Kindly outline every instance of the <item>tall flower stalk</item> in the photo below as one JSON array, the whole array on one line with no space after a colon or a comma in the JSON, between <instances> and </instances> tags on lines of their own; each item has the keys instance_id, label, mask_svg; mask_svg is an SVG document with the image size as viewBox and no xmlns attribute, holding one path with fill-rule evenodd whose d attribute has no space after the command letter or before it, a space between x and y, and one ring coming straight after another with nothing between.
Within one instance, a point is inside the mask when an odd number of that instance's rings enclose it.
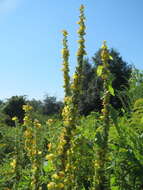
<instances>
[{"instance_id":1,"label":"tall flower stalk","mask_svg":"<svg viewBox=\"0 0 143 190\"><path fill-rule=\"evenodd\" d=\"M78 42L79 48L78 46L77 55L77 65L75 75L75 79L77 80L76 82L77 86L76 95L81 94L82 92L82 86L83 74L83 70L84 56L86 55L85 46L85 41L84 37L86 33L85 31L86 29L85 22L84 7L85 6L81 5L79 11L80 9L80 14L78 24L79 24L79 28L77 32L78 34L79 39ZM76 76L77 74L77 78Z\"/></svg>"},{"instance_id":2,"label":"tall flower stalk","mask_svg":"<svg viewBox=\"0 0 143 190\"><path fill-rule=\"evenodd\" d=\"M22 131L22 129L20 125L19 124L18 119L17 117L13 117L12 119L15 123L15 131L16 129L15 133L16 131L15 136L15 156L11 163L9 164L11 165L13 169L13 173L15 173L15 178L13 179L14 183L13 188L17 190L18 188L19 183L22 176L22 168L23 170L22 166L23 152Z\"/></svg>"},{"instance_id":3,"label":"tall flower stalk","mask_svg":"<svg viewBox=\"0 0 143 190\"><path fill-rule=\"evenodd\" d=\"M63 47L62 51L63 65L62 72L63 70L64 80L64 85L63 85L65 92L65 97L69 96L71 95L70 84L69 68L69 57L70 53L69 55L68 43L67 45L68 41L67 39L68 33L66 30L63 30Z\"/></svg>"},{"instance_id":4,"label":"tall flower stalk","mask_svg":"<svg viewBox=\"0 0 143 190\"><path fill-rule=\"evenodd\" d=\"M63 127L59 140L59 145L57 149L57 159L59 160L59 164L57 164L55 173L52 176L52 180L48 185L48 189L64 189L65 185L66 170L67 160L67 153L70 148L71 135L71 131L73 123L73 121L72 114L73 116L73 111L71 108L72 101L71 94L70 84L69 67L69 57L68 42L67 38L68 34L66 30L64 30L63 33L63 47L62 52L63 64L62 72L63 70L64 85L63 85L65 93L65 97L64 102L65 105L62 112L63 122Z\"/></svg>"},{"instance_id":5,"label":"tall flower stalk","mask_svg":"<svg viewBox=\"0 0 143 190\"><path fill-rule=\"evenodd\" d=\"M101 55L102 65L99 65L97 69L97 73L99 77L100 76L103 81L103 87L104 91L103 96L103 107L101 115L101 117L100 117L103 123L101 127L97 129L96 136L96 143L97 149L96 148L95 172L95 180L94 189L97 190L106 190L110 189L109 181L107 175L108 154L108 140L110 125L109 114L109 110L110 102L109 104L111 94L114 95L114 91L112 87L112 76L109 69L109 65L108 63L109 59L113 59L112 58L109 53L105 40L101 49Z\"/></svg>"},{"instance_id":6,"label":"tall flower stalk","mask_svg":"<svg viewBox=\"0 0 143 190\"><path fill-rule=\"evenodd\" d=\"M31 180L30 187L31 190L39 190L40 186L40 181L41 163L41 156L42 152L39 149L40 140L38 137L40 133L41 125L38 121L39 120L34 120L34 123L32 120L31 115L32 107L28 105L24 105L23 108L23 109L25 112L24 123L23 125L25 128L26 129L24 133L25 143L25 150L29 159L30 163Z\"/></svg>"}]
</instances>

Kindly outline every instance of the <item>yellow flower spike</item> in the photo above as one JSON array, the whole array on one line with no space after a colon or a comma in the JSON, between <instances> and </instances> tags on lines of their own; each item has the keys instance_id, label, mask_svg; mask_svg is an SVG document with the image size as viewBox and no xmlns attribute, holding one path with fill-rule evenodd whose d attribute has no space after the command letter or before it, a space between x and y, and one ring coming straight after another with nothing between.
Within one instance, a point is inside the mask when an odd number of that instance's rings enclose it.
<instances>
[{"instance_id":1,"label":"yellow flower spike","mask_svg":"<svg viewBox=\"0 0 143 190\"><path fill-rule=\"evenodd\" d=\"M108 66L108 63L107 63L110 58L110 56L107 45L106 46L106 41L104 41L102 46L101 49L101 59L105 68L106 67ZM107 69L106 68L106 70L107 70ZM105 77L105 79L106 79L106 78Z\"/></svg>"},{"instance_id":2,"label":"yellow flower spike","mask_svg":"<svg viewBox=\"0 0 143 190\"><path fill-rule=\"evenodd\" d=\"M68 32L65 30L63 30L63 47L62 51L63 65L62 72L63 70L64 80L64 85L63 85L65 92L65 96L68 96L70 93L70 83L69 68L69 55L70 55L68 47L68 39L67 41Z\"/></svg>"},{"instance_id":3,"label":"yellow flower spike","mask_svg":"<svg viewBox=\"0 0 143 190\"><path fill-rule=\"evenodd\" d=\"M74 92L74 96L76 100L79 97L76 97L82 93L83 86L82 85L83 75L83 71L84 57L86 54L85 47L85 43L84 45L85 41L84 37L86 33L86 31L85 33L86 27L84 22L85 20L84 11L84 7L82 4L80 7L80 13L78 25L79 25L78 31L77 31L79 39L78 42L79 46L76 54L77 58L78 66L77 64L76 71L76 75L74 76L74 80L71 86L71 87Z\"/></svg>"},{"instance_id":4,"label":"yellow flower spike","mask_svg":"<svg viewBox=\"0 0 143 190\"><path fill-rule=\"evenodd\" d=\"M72 131L76 128L76 121L78 112L77 111L77 105L74 104L75 93L74 93L78 86L78 84L80 72L79 73L80 68L77 69L76 73L73 78L73 82L72 83L70 82L69 69L69 52L67 42L68 42L67 38L68 34L66 31L63 31L63 49L62 51L63 65L64 85L65 92L64 107L62 111L63 123L63 129L59 138L59 145L57 149L57 157L61 158L60 159L58 168L56 165L56 171L61 171L51 177L55 178L53 179L59 179L63 178L67 179L67 175L65 175L65 171L71 172L67 169L70 169L70 167L67 167L69 162L68 159L70 155L68 153L70 152L71 148ZM84 51L85 45L84 46L85 39L84 41L85 29L84 19L85 21L84 12L84 8L83 4L80 8L80 15L79 28L78 32L79 34L79 38L80 38L78 42L79 43L78 54L79 55L78 59L78 63L82 61L85 54L85 49ZM64 184L62 183L57 183L54 187L56 189L62 189L64 188ZM46 157L48 160L52 156L47 155ZM71 86L72 87L74 88L72 90ZM54 180L58 182L58 180Z\"/></svg>"},{"instance_id":5,"label":"yellow flower spike","mask_svg":"<svg viewBox=\"0 0 143 190\"><path fill-rule=\"evenodd\" d=\"M97 156L94 163L95 171L95 178L94 176L95 182L95 187L97 187L97 189L101 189L101 185L102 187L102 189L107 189L107 184L109 184L109 180L107 176L106 175L107 165L109 156L108 153L109 149L108 140L110 128L111 127L110 120L110 96L114 94L114 90L112 87L112 75L109 69L109 60L112 59L113 59L110 55L108 48L107 44L106 46L106 41L104 41L102 46L101 49L101 55L100 53L101 58L102 64L103 65L97 67L99 68L102 66L102 71L100 75L100 76L103 81L103 99L102 97L103 102L102 103L103 107L101 111L101 115L100 118L102 121L102 125L97 129L96 134L99 134L100 132L100 135L105 137L107 138L103 138L102 143L103 144L99 143L101 141L98 141L99 136L98 135L96 136L97 140L96 143L98 147L97 152L96 151Z\"/></svg>"}]
</instances>

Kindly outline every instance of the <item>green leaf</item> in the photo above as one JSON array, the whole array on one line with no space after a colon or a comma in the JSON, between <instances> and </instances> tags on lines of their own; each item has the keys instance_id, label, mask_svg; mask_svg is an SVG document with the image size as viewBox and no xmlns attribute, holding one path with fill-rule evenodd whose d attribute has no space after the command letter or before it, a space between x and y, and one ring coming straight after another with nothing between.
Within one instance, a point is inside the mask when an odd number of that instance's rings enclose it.
<instances>
[{"instance_id":1,"label":"green leaf","mask_svg":"<svg viewBox=\"0 0 143 190\"><path fill-rule=\"evenodd\" d=\"M114 90L112 86L110 85L109 84L108 89L111 95L115 96Z\"/></svg>"},{"instance_id":2,"label":"green leaf","mask_svg":"<svg viewBox=\"0 0 143 190\"><path fill-rule=\"evenodd\" d=\"M44 171L47 172L53 171L53 165L51 161L48 161L48 163L45 162L45 165L43 167Z\"/></svg>"},{"instance_id":3,"label":"green leaf","mask_svg":"<svg viewBox=\"0 0 143 190\"><path fill-rule=\"evenodd\" d=\"M99 65L97 69L97 76L101 76L103 70L103 66L101 65Z\"/></svg>"},{"instance_id":4,"label":"green leaf","mask_svg":"<svg viewBox=\"0 0 143 190\"><path fill-rule=\"evenodd\" d=\"M112 60L113 60L113 58L110 54L109 56L109 59Z\"/></svg>"},{"instance_id":5,"label":"green leaf","mask_svg":"<svg viewBox=\"0 0 143 190\"><path fill-rule=\"evenodd\" d=\"M112 190L119 190L119 187L118 186L114 186L113 185Z\"/></svg>"},{"instance_id":6,"label":"green leaf","mask_svg":"<svg viewBox=\"0 0 143 190\"><path fill-rule=\"evenodd\" d=\"M110 181L111 185L114 185L115 183L116 178L115 177L111 177Z\"/></svg>"}]
</instances>

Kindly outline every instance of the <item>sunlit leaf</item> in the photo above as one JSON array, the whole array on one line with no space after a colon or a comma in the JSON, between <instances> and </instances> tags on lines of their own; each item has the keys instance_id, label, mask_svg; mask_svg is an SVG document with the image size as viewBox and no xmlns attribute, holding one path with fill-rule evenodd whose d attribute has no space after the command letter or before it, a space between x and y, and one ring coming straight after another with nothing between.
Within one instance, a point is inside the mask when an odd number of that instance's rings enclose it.
<instances>
[{"instance_id":1,"label":"sunlit leaf","mask_svg":"<svg viewBox=\"0 0 143 190\"><path fill-rule=\"evenodd\" d=\"M115 96L114 90L112 86L110 85L109 84L108 89L109 91L112 96Z\"/></svg>"},{"instance_id":2,"label":"sunlit leaf","mask_svg":"<svg viewBox=\"0 0 143 190\"><path fill-rule=\"evenodd\" d=\"M100 76L101 76L103 70L103 66L101 65L99 65L97 69L97 75Z\"/></svg>"},{"instance_id":3,"label":"sunlit leaf","mask_svg":"<svg viewBox=\"0 0 143 190\"><path fill-rule=\"evenodd\" d=\"M113 58L110 54L109 56L109 59L112 60L113 60Z\"/></svg>"}]
</instances>

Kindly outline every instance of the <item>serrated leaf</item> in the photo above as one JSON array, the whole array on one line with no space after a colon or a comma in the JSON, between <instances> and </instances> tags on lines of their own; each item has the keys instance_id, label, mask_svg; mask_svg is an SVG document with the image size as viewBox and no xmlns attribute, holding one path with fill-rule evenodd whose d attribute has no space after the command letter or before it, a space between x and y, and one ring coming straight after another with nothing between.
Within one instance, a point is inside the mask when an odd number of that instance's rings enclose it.
<instances>
[{"instance_id":1,"label":"serrated leaf","mask_svg":"<svg viewBox=\"0 0 143 190\"><path fill-rule=\"evenodd\" d=\"M109 91L112 96L115 96L114 90L112 86L110 85L109 84L108 89Z\"/></svg>"},{"instance_id":2,"label":"serrated leaf","mask_svg":"<svg viewBox=\"0 0 143 190\"><path fill-rule=\"evenodd\" d=\"M97 76L101 76L103 70L103 66L101 65L99 65L97 69Z\"/></svg>"}]
</instances>

